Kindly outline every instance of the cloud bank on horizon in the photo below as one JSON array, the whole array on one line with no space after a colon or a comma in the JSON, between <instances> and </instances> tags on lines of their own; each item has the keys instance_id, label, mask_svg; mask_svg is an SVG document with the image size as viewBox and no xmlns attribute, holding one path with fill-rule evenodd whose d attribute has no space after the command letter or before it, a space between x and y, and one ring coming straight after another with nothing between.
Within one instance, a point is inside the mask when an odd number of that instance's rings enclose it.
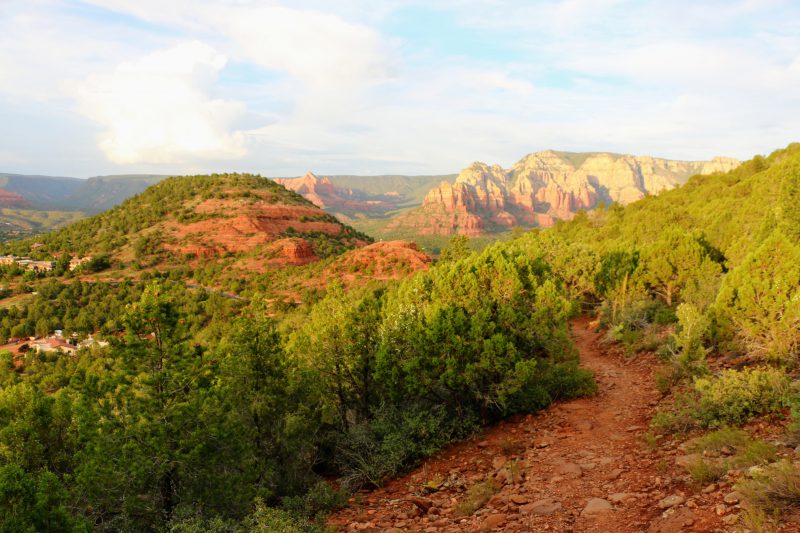
<instances>
[{"instance_id":1,"label":"cloud bank on horizon","mask_svg":"<svg viewBox=\"0 0 800 533\"><path fill-rule=\"evenodd\" d=\"M433 2L406 0L367 1L147 0L0 0L0 108L6 133L0 149L0 170L70 175L143 172L180 173L237 170L273 175L297 175L310 168L323 173L438 173L455 171L476 159L507 165L528 152L548 148L581 151L606 150L694 160L723 154L743 158L787 144L800 133L800 6L791 0L648 0L444 0Z\"/></svg>"}]
</instances>

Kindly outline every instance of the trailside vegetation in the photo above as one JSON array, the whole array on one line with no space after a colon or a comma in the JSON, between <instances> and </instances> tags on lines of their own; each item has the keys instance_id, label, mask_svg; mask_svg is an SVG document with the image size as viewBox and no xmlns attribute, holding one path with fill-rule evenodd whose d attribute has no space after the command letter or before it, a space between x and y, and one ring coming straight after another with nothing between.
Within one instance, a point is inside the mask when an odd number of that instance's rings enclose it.
<instances>
[{"instance_id":1,"label":"trailside vegetation","mask_svg":"<svg viewBox=\"0 0 800 533\"><path fill-rule=\"evenodd\" d=\"M223 527L229 530L312 530L322 526L321 514L343 503L351 490L380 485L451 442L509 414L539 410L557 400L595 392L593 376L579 368L566 324L573 307L547 261L518 247L497 245L478 253L467 253L400 282L376 284L347 291L335 286L299 320L291 313L284 323L270 316L267 298L255 293L248 303L189 288L167 276L115 284L45 281L26 304L6 310L4 331L64 329L66 337L84 338L93 333L111 344L79 349L75 355L30 352L5 359L0 367L0 473L32 493L30 505L40 505L40 516L66 530L127 531L194 531ZM26 515L19 497L0 493L0 513ZM44 505L34 494L38 489L54 496Z\"/></svg>"}]
</instances>

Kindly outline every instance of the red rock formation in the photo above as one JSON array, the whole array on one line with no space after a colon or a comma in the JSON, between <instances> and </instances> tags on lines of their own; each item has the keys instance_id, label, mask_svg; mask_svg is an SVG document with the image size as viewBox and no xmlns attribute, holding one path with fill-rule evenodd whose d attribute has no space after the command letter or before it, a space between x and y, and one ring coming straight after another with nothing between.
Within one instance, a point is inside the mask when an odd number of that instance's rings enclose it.
<instances>
[{"instance_id":1,"label":"red rock formation","mask_svg":"<svg viewBox=\"0 0 800 533\"><path fill-rule=\"evenodd\" d=\"M295 265L304 265L316 261L318 258L314 252L313 248L309 242L301 238L286 238L274 242L270 247L276 254L276 258L270 262L275 263Z\"/></svg>"},{"instance_id":2,"label":"red rock formation","mask_svg":"<svg viewBox=\"0 0 800 533\"><path fill-rule=\"evenodd\" d=\"M302 178L276 179L275 181L288 189L298 193L319 207L331 212L349 214L359 213L382 214L397 208L402 200L400 195L389 193L377 196L358 192L345 188L338 187L327 177L320 178L308 171Z\"/></svg>"},{"instance_id":3,"label":"red rock formation","mask_svg":"<svg viewBox=\"0 0 800 533\"><path fill-rule=\"evenodd\" d=\"M738 163L734 160L716 157L712 162L688 162L602 153L581 154L547 151L528 155L508 170L475 162L462 171L454 183L444 182L430 191L419 208L406 212L386 226L387 231L412 231L424 235L442 235L461 234L473 236L488 232L505 230L514 226L550 226L558 219L571 219L576 211L592 209L600 201L626 203L640 199L650 192L656 193L678 185L694 173L730 169Z\"/></svg>"}]
</instances>

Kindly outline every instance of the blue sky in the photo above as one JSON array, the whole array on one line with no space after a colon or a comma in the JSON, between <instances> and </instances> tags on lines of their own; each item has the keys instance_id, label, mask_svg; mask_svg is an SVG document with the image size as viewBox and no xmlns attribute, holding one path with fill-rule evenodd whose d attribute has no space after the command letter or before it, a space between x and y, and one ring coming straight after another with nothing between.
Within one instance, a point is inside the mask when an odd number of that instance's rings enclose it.
<instances>
[{"instance_id":1,"label":"blue sky","mask_svg":"<svg viewBox=\"0 0 800 533\"><path fill-rule=\"evenodd\" d=\"M477 160L508 166L529 152L545 149L624 152L682 159L705 159L719 154L746 158L800 139L800 4L789 0L670 1L564 0L518 2L498 0L389 1L111 0L0 0L0 115L5 132L0 147L0 171L85 176L116 173L186 173L237 170L272 176L297 175L309 170L322 174L451 173Z\"/></svg>"}]
</instances>

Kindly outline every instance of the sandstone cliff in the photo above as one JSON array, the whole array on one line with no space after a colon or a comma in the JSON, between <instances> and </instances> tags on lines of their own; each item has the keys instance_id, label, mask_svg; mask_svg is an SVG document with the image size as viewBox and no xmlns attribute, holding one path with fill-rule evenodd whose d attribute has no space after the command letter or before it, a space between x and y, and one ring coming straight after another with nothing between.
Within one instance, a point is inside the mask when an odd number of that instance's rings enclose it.
<instances>
[{"instance_id":1,"label":"sandstone cliff","mask_svg":"<svg viewBox=\"0 0 800 533\"><path fill-rule=\"evenodd\" d=\"M274 180L288 189L298 193L319 207L329 212L351 216L357 214L380 215L397 208L402 199L399 195L390 192L380 195L370 195L364 192L337 186L327 177L320 178L311 172L308 172L300 178L278 179Z\"/></svg>"},{"instance_id":2,"label":"sandstone cliff","mask_svg":"<svg viewBox=\"0 0 800 533\"><path fill-rule=\"evenodd\" d=\"M420 207L403 214L388 225L387 230L410 230L423 235L440 235L461 234L473 236L518 226L550 226L557 219L570 219L577 210L594 208L600 202L626 204L684 183L690 175L730 170L739 164L735 159L718 157L708 161L676 161L651 157L600 153L577 153L545 151L528 155L508 169L477 162L464 169L456 178L455 183L443 182L428 193Z\"/></svg>"}]
</instances>

